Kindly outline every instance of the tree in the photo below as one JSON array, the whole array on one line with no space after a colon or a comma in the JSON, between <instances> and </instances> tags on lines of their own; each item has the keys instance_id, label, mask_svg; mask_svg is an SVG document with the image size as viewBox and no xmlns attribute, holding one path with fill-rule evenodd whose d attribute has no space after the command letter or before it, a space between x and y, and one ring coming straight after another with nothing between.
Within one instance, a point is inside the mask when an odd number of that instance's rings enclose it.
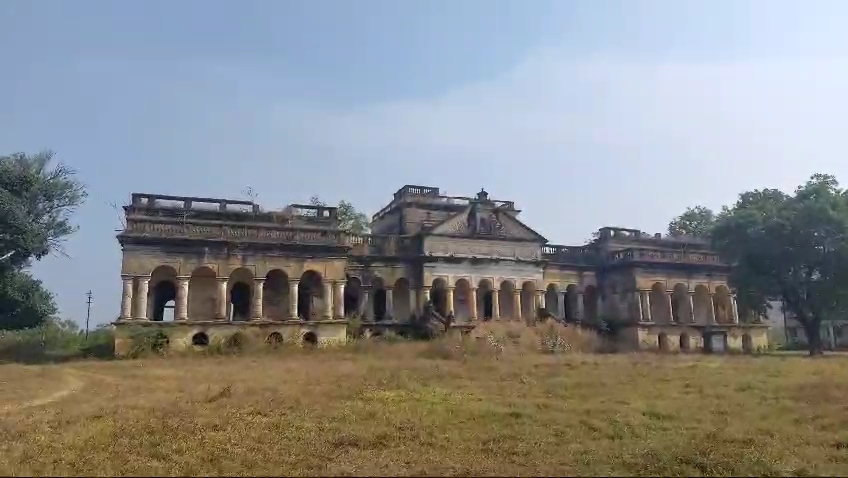
<instances>
[{"instance_id":1,"label":"tree","mask_svg":"<svg viewBox=\"0 0 848 478\"><path fill-rule=\"evenodd\" d=\"M685 235L700 236L708 236L716 221L716 217L712 210L703 206L696 206L691 208L687 208L685 212L671 221L668 226L668 234L671 236L681 236Z\"/></svg>"},{"instance_id":2,"label":"tree","mask_svg":"<svg viewBox=\"0 0 848 478\"><path fill-rule=\"evenodd\" d=\"M70 219L73 212L86 198L84 186L74 178L74 171L62 164L49 166L55 153L48 151L29 156L22 152L0 157L0 329L17 329L37 326L57 311L52 295L44 289L41 282L33 278L24 270L33 259L38 260L53 252L61 252L61 242L76 230Z\"/></svg>"},{"instance_id":3,"label":"tree","mask_svg":"<svg viewBox=\"0 0 848 478\"><path fill-rule=\"evenodd\" d=\"M763 314L767 308L767 298L782 299L787 309L805 329L810 355L822 354L820 328L823 320L838 317L848 309L848 191L841 189L833 175L816 174L805 184L797 188L793 196L774 189L755 190L741 194L735 205L721 214L712 230L713 245L719 254L734 265L730 279L731 285L739 291L744 307Z\"/></svg>"},{"instance_id":4,"label":"tree","mask_svg":"<svg viewBox=\"0 0 848 478\"><path fill-rule=\"evenodd\" d=\"M363 213L359 211L349 202L341 200L337 207L337 211L339 224L339 228L344 231L353 234L366 234L369 230L369 224L367 216ZM310 198L310 204L316 206L327 207L327 204L321 200L317 195Z\"/></svg>"}]
</instances>

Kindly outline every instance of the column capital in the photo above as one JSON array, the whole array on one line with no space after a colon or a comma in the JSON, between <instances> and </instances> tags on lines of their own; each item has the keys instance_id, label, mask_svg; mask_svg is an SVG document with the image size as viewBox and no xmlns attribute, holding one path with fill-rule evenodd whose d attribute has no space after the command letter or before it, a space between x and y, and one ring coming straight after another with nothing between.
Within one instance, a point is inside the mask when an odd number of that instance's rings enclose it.
<instances>
[{"instance_id":1,"label":"column capital","mask_svg":"<svg viewBox=\"0 0 848 478\"><path fill-rule=\"evenodd\" d=\"M150 275L141 275L135 277L141 282L148 283L151 279Z\"/></svg>"},{"instance_id":2,"label":"column capital","mask_svg":"<svg viewBox=\"0 0 848 478\"><path fill-rule=\"evenodd\" d=\"M222 282L226 282L230 279L227 277L216 277L216 279L219 283Z\"/></svg>"},{"instance_id":3,"label":"column capital","mask_svg":"<svg viewBox=\"0 0 848 478\"><path fill-rule=\"evenodd\" d=\"M430 291L432 288L432 286L428 285L423 285L425 286L421 286L421 290L428 291Z\"/></svg>"},{"instance_id":4,"label":"column capital","mask_svg":"<svg viewBox=\"0 0 848 478\"><path fill-rule=\"evenodd\" d=\"M261 278L253 278L253 282L256 283L264 283L266 280L267 279L263 277Z\"/></svg>"},{"instance_id":5,"label":"column capital","mask_svg":"<svg viewBox=\"0 0 848 478\"><path fill-rule=\"evenodd\" d=\"M189 281L191 278L191 276L178 276L175 278L179 281Z\"/></svg>"},{"instance_id":6,"label":"column capital","mask_svg":"<svg viewBox=\"0 0 848 478\"><path fill-rule=\"evenodd\" d=\"M122 281L123 280L133 280L136 276L129 274L121 274Z\"/></svg>"}]
</instances>

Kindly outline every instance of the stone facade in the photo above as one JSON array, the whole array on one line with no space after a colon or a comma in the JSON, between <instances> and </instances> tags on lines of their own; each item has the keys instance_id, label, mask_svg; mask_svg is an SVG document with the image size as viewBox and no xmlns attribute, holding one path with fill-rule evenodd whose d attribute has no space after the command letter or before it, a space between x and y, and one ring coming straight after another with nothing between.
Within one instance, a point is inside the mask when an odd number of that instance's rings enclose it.
<instances>
[{"instance_id":1,"label":"stone facade","mask_svg":"<svg viewBox=\"0 0 848 478\"><path fill-rule=\"evenodd\" d=\"M666 238L625 228L602 227L593 243L575 247L553 245L520 220L514 202L492 200L484 190L473 197L447 197L436 188L407 185L398 190L390 203L372 218L370 235L351 235L339 230L336 208L296 205L268 213L252 202L221 199L135 194L126 210L126 228L117 236L122 248L123 299L116 326L118 354L127 351L129 326L156 327L168 336L171 346L201 346L240 332L270 341L289 340L328 343L343 341L349 318L357 317L374 330L399 326L421 312L428 299L440 313L455 315L455 327L468 329L483 320L532 320L541 308L567 321L613 319L627 323L620 340L636 349L733 350L748 351L767 345L767 326L740 323L734 295L727 283L729 268L698 238Z\"/></svg>"}]
</instances>

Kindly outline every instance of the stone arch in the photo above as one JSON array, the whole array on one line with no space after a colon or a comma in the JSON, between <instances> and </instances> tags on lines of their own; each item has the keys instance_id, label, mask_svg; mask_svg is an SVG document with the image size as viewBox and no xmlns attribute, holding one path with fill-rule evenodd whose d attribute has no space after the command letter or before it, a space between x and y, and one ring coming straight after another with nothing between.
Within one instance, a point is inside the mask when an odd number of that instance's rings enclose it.
<instances>
[{"instance_id":1,"label":"stone arch","mask_svg":"<svg viewBox=\"0 0 848 478\"><path fill-rule=\"evenodd\" d=\"M529 320L535 318L535 302L536 286L534 282L530 281L523 281L520 294L521 300L521 316L520 318Z\"/></svg>"},{"instance_id":2,"label":"stone arch","mask_svg":"<svg viewBox=\"0 0 848 478\"><path fill-rule=\"evenodd\" d=\"M252 298L253 292L252 286L253 280L253 273L246 268L241 267L231 271L228 281L228 293L229 305L228 318L232 321L246 321L251 319Z\"/></svg>"},{"instance_id":3,"label":"stone arch","mask_svg":"<svg viewBox=\"0 0 848 478\"><path fill-rule=\"evenodd\" d=\"M587 285L584 291L583 298L583 306L585 318L590 320L594 320L598 319L599 297L597 287L593 285Z\"/></svg>"},{"instance_id":4,"label":"stone arch","mask_svg":"<svg viewBox=\"0 0 848 478\"><path fill-rule=\"evenodd\" d=\"M374 277L371 283L371 295L372 309L374 320L379 321L387 319L387 292L384 281L381 277Z\"/></svg>"},{"instance_id":5,"label":"stone arch","mask_svg":"<svg viewBox=\"0 0 848 478\"><path fill-rule=\"evenodd\" d=\"M430 297L433 306L436 312L443 316L447 316L448 307L447 302L447 282L442 278L437 278L433 280L431 288Z\"/></svg>"},{"instance_id":6,"label":"stone arch","mask_svg":"<svg viewBox=\"0 0 848 478\"><path fill-rule=\"evenodd\" d=\"M494 315L494 290L491 282L487 279L482 279L478 282L477 291L477 311L478 319L485 321L491 320Z\"/></svg>"},{"instance_id":7,"label":"stone arch","mask_svg":"<svg viewBox=\"0 0 848 478\"><path fill-rule=\"evenodd\" d=\"M411 302L412 295L410 283L408 279L402 277L397 279L394 284L391 292L392 294L392 316L397 319L405 321L409 320L413 312Z\"/></svg>"},{"instance_id":8,"label":"stone arch","mask_svg":"<svg viewBox=\"0 0 848 478\"><path fill-rule=\"evenodd\" d=\"M344 296L343 300L345 317L358 317L361 309L362 293L362 285L361 281L358 277L350 276L348 274L346 285L344 291Z\"/></svg>"},{"instance_id":9,"label":"stone arch","mask_svg":"<svg viewBox=\"0 0 848 478\"><path fill-rule=\"evenodd\" d=\"M745 354L750 354L754 352L752 336L745 332L742 336L742 349Z\"/></svg>"},{"instance_id":10,"label":"stone arch","mask_svg":"<svg viewBox=\"0 0 848 478\"><path fill-rule=\"evenodd\" d=\"M316 333L312 331L308 331L303 334L302 339L304 346L318 346L318 337Z\"/></svg>"},{"instance_id":11,"label":"stone arch","mask_svg":"<svg viewBox=\"0 0 848 478\"><path fill-rule=\"evenodd\" d=\"M324 309L324 297L323 276L318 272L310 269L303 272L300 278L298 289L298 317L302 320L310 320L319 319L321 314Z\"/></svg>"},{"instance_id":12,"label":"stone arch","mask_svg":"<svg viewBox=\"0 0 848 478\"><path fill-rule=\"evenodd\" d=\"M668 352L670 348L668 335L664 332L659 333L657 338L658 346L658 350L661 352Z\"/></svg>"},{"instance_id":13,"label":"stone arch","mask_svg":"<svg viewBox=\"0 0 848 478\"><path fill-rule=\"evenodd\" d=\"M688 286L682 283L678 283L673 287L672 298L672 317L675 322L680 323L686 323L691 322L691 314L689 297Z\"/></svg>"},{"instance_id":14,"label":"stone arch","mask_svg":"<svg viewBox=\"0 0 848 478\"><path fill-rule=\"evenodd\" d=\"M700 284L694 288L693 302L694 308L695 323L701 325L707 325L710 321L712 310L711 299L708 288L704 285Z\"/></svg>"},{"instance_id":15,"label":"stone arch","mask_svg":"<svg viewBox=\"0 0 848 478\"><path fill-rule=\"evenodd\" d=\"M199 347L204 347L209 345L209 339L208 335L204 332L198 332L192 335L191 341L191 345Z\"/></svg>"},{"instance_id":16,"label":"stone arch","mask_svg":"<svg viewBox=\"0 0 848 478\"><path fill-rule=\"evenodd\" d=\"M545 310L552 315L557 317L561 317L561 312L559 309L559 292L558 288L556 284L551 283L547 286L545 294Z\"/></svg>"},{"instance_id":17,"label":"stone arch","mask_svg":"<svg viewBox=\"0 0 848 478\"><path fill-rule=\"evenodd\" d=\"M732 300L730 291L726 285L720 285L716 287L713 300L715 309L715 319L717 324L733 324L733 315Z\"/></svg>"},{"instance_id":18,"label":"stone arch","mask_svg":"<svg viewBox=\"0 0 848 478\"><path fill-rule=\"evenodd\" d=\"M284 341L282 334L278 332L272 332L267 338L265 342L275 348L281 345Z\"/></svg>"},{"instance_id":19,"label":"stone arch","mask_svg":"<svg viewBox=\"0 0 848 478\"><path fill-rule=\"evenodd\" d=\"M578 287L574 284L569 284L566 288L564 302L565 313L564 317L569 322L574 322L578 320L579 300Z\"/></svg>"},{"instance_id":20,"label":"stone arch","mask_svg":"<svg viewBox=\"0 0 848 478\"><path fill-rule=\"evenodd\" d=\"M691 350L691 338L686 332L680 334L679 339L679 349L685 352Z\"/></svg>"},{"instance_id":21,"label":"stone arch","mask_svg":"<svg viewBox=\"0 0 848 478\"><path fill-rule=\"evenodd\" d=\"M154 321L174 321L175 311L177 291L177 272L173 267L166 265L162 265L153 270L149 284L148 309L148 317Z\"/></svg>"},{"instance_id":22,"label":"stone arch","mask_svg":"<svg viewBox=\"0 0 848 478\"><path fill-rule=\"evenodd\" d=\"M457 322L469 322L471 317L471 307L472 295L471 286L468 280L464 278L459 278L454 285L453 307L455 318Z\"/></svg>"},{"instance_id":23,"label":"stone arch","mask_svg":"<svg viewBox=\"0 0 848 478\"><path fill-rule=\"evenodd\" d=\"M663 283L659 282L655 282L651 287L649 294L650 299L651 317L654 322L664 324L671 322L671 312L669 309L669 299Z\"/></svg>"},{"instance_id":24,"label":"stone arch","mask_svg":"<svg viewBox=\"0 0 848 478\"><path fill-rule=\"evenodd\" d=\"M207 266L201 266L194 269L191 274L189 281L187 304L187 317L191 320L213 320L217 314L217 274L213 269Z\"/></svg>"},{"instance_id":25,"label":"stone arch","mask_svg":"<svg viewBox=\"0 0 848 478\"><path fill-rule=\"evenodd\" d=\"M266 274L265 279L262 298L263 304L263 314L266 319L275 320L285 320L289 318L290 298L290 290L289 279L287 273L280 269L272 269Z\"/></svg>"},{"instance_id":26,"label":"stone arch","mask_svg":"<svg viewBox=\"0 0 848 478\"><path fill-rule=\"evenodd\" d=\"M502 280L498 291L499 315L502 318L515 318L515 285L512 280Z\"/></svg>"}]
</instances>

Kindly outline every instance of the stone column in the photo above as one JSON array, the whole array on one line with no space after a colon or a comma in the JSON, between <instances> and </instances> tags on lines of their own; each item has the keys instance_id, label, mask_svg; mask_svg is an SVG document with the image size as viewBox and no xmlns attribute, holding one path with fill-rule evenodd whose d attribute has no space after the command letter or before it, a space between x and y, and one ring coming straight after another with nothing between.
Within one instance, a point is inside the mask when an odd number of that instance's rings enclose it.
<instances>
[{"instance_id":1,"label":"stone column","mask_svg":"<svg viewBox=\"0 0 848 478\"><path fill-rule=\"evenodd\" d=\"M715 307L714 298L714 294L710 293L710 306L709 323L714 326L717 322L716 321Z\"/></svg>"},{"instance_id":2,"label":"stone column","mask_svg":"<svg viewBox=\"0 0 848 478\"><path fill-rule=\"evenodd\" d=\"M289 284L289 316L291 320L299 320L298 311L299 279L290 279Z\"/></svg>"},{"instance_id":3,"label":"stone column","mask_svg":"<svg viewBox=\"0 0 848 478\"><path fill-rule=\"evenodd\" d=\"M364 286L361 288L362 292L360 308L360 315L363 320L372 320L373 316L373 307L370 306L370 287Z\"/></svg>"},{"instance_id":4,"label":"stone column","mask_svg":"<svg viewBox=\"0 0 848 478\"><path fill-rule=\"evenodd\" d=\"M264 315L263 306L264 288L265 278L255 278L253 290L252 317L253 320L262 320Z\"/></svg>"},{"instance_id":5,"label":"stone column","mask_svg":"<svg viewBox=\"0 0 848 478\"><path fill-rule=\"evenodd\" d=\"M566 308L565 306L566 302L566 292L557 292L557 303L559 315L561 319L566 319L566 314L565 312Z\"/></svg>"},{"instance_id":6,"label":"stone column","mask_svg":"<svg viewBox=\"0 0 848 478\"><path fill-rule=\"evenodd\" d=\"M128 320L132 319L133 281L133 277L128 275L122 275L122 281L123 285L120 318L122 320Z\"/></svg>"},{"instance_id":7,"label":"stone column","mask_svg":"<svg viewBox=\"0 0 848 478\"><path fill-rule=\"evenodd\" d=\"M585 294L581 292L578 294L577 315L577 319L582 321L585 317Z\"/></svg>"},{"instance_id":8,"label":"stone column","mask_svg":"<svg viewBox=\"0 0 848 478\"><path fill-rule=\"evenodd\" d=\"M413 314L418 315L419 313L417 310L417 297L418 291L414 289L410 289L409 298L409 312L411 316ZM410 317L406 317L403 321L408 321Z\"/></svg>"},{"instance_id":9,"label":"stone column","mask_svg":"<svg viewBox=\"0 0 848 478\"><path fill-rule=\"evenodd\" d=\"M644 321L644 311L643 306L642 293L641 292L637 290L634 294L635 294L635 298L638 306L638 321L640 322Z\"/></svg>"},{"instance_id":10,"label":"stone column","mask_svg":"<svg viewBox=\"0 0 848 478\"><path fill-rule=\"evenodd\" d=\"M190 277L186 276L177 277L177 285L174 315L175 321L183 321L187 319L188 311L188 294Z\"/></svg>"},{"instance_id":11,"label":"stone column","mask_svg":"<svg viewBox=\"0 0 848 478\"><path fill-rule=\"evenodd\" d=\"M492 290L492 320L500 320L499 289Z\"/></svg>"},{"instance_id":12,"label":"stone column","mask_svg":"<svg viewBox=\"0 0 848 478\"><path fill-rule=\"evenodd\" d=\"M732 295L730 299L731 299L732 313L732 321L735 325L739 323L738 308L737 304L736 297L735 295Z\"/></svg>"},{"instance_id":13,"label":"stone column","mask_svg":"<svg viewBox=\"0 0 848 478\"><path fill-rule=\"evenodd\" d=\"M667 300L668 298L669 316L669 322L674 322L676 321L674 315L673 300L672 293L666 292Z\"/></svg>"},{"instance_id":14,"label":"stone column","mask_svg":"<svg viewBox=\"0 0 848 478\"><path fill-rule=\"evenodd\" d=\"M332 319L333 317L334 306L333 293L333 285L332 281L324 281L323 285L324 289L324 293L325 307L323 314L323 318L328 319Z\"/></svg>"},{"instance_id":15,"label":"stone column","mask_svg":"<svg viewBox=\"0 0 848 478\"><path fill-rule=\"evenodd\" d=\"M148 304L148 292L150 277L138 277L138 284L136 310L136 320L148 320L147 314Z\"/></svg>"},{"instance_id":16,"label":"stone column","mask_svg":"<svg viewBox=\"0 0 848 478\"><path fill-rule=\"evenodd\" d=\"M335 283L335 303L336 307L335 318L345 318L344 303L345 281L339 281Z\"/></svg>"},{"instance_id":17,"label":"stone column","mask_svg":"<svg viewBox=\"0 0 848 478\"><path fill-rule=\"evenodd\" d=\"M522 320L521 290L514 290L513 307L513 320Z\"/></svg>"},{"instance_id":18,"label":"stone column","mask_svg":"<svg viewBox=\"0 0 848 478\"><path fill-rule=\"evenodd\" d=\"M394 320L393 301L393 287L385 287L385 318Z\"/></svg>"},{"instance_id":19,"label":"stone column","mask_svg":"<svg viewBox=\"0 0 848 478\"><path fill-rule=\"evenodd\" d=\"M695 323L695 314L694 297L694 293L689 291L688 295L689 307L689 312L690 316L689 318L691 323Z\"/></svg>"},{"instance_id":20,"label":"stone column","mask_svg":"<svg viewBox=\"0 0 848 478\"><path fill-rule=\"evenodd\" d=\"M476 321L478 317L477 318L478 312L477 304L478 292L478 287L471 287L470 301L471 299L469 310L470 308L470 321Z\"/></svg>"},{"instance_id":21,"label":"stone column","mask_svg":"<svg viewBox=\"0 0 848 478\"><path fill-rule=\"evenodd\" d=\"M228 302L227 298L228 278L217 278L216 316L216 318L224 320L227 319L227 308Z\"/></svg>"},{"instance_id":22,"label":"stone column","mask_svg":"<svg viewBox=\"0 0 848 478\"><path fill-rule=\"evenodd\" d=\"M544 290L537 290L536 297L536 301L537 311L542 308L546 308L545 292L547 292Z\"/></svg>"},{"instance_id":23,"label":"stone column","mask_svg":"<svg viewBox=\"0 0 848 478\"><path fill-rule=\"evenodd\" d=\"M455 287L451 286L447 287L446 294L446 311L448 315L454 312L455 308L454 307L454 293Z\"/></svg>"},{"instance_id":24,"label":"stone column","mask_svg":"<svg viewBox=\"0 0 848 478\"><path fill-rule=\"evenodd\" d=\"M650 295L650 291L640 291L645 301L645 305L646 319L649 323L653 321L651 304Z\"/></svg>"}]
</instances>

